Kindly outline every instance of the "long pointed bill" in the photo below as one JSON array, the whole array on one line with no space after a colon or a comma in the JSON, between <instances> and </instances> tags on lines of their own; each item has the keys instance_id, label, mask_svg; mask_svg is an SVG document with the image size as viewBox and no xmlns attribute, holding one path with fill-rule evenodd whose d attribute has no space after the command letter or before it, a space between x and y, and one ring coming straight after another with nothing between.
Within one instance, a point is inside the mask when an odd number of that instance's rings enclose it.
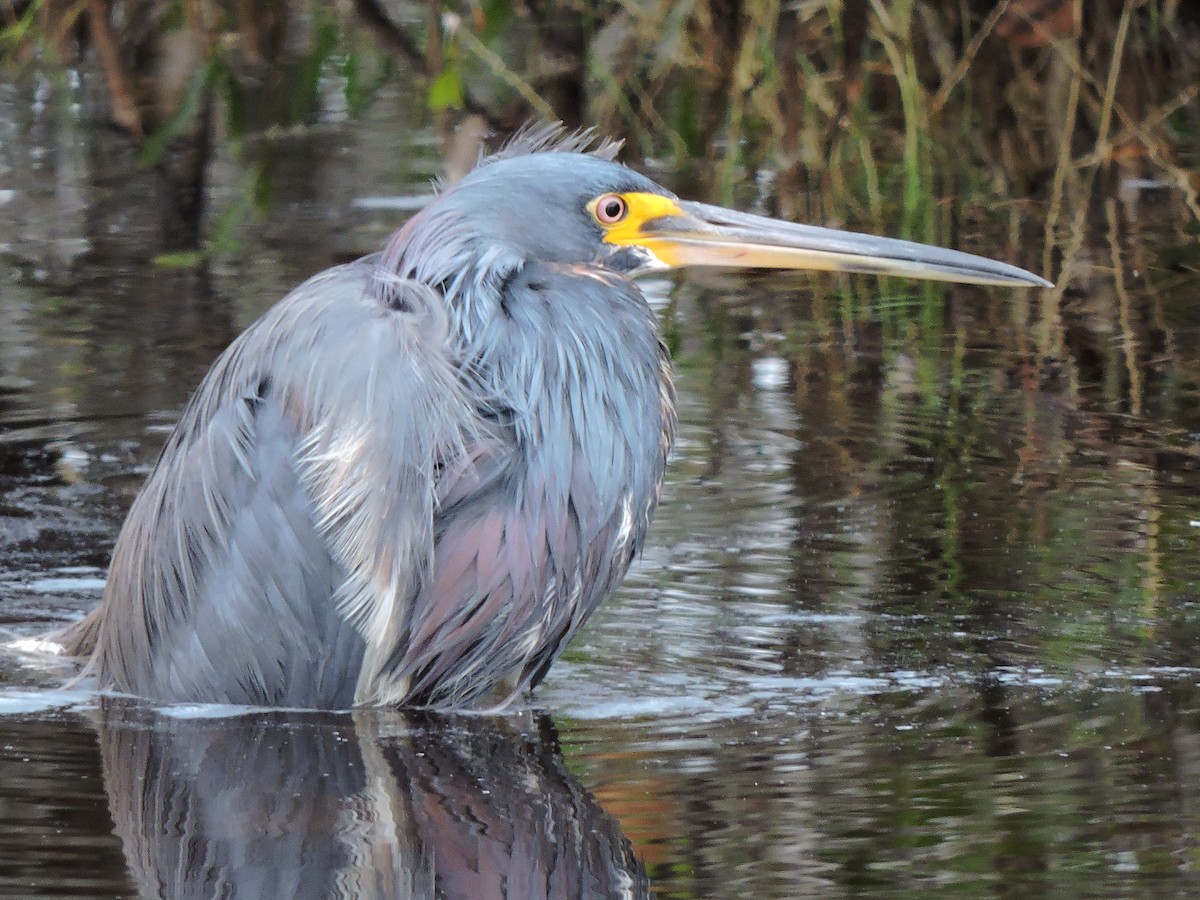
<instances>
[{"instance_id":1,"label":"long pointed bill","mask_svg":"<svg viewBox=\"0 0 1200 900\"><path fill-rule=\"evenodd\" d=\"M781 221L704 204L656 197L652 213L609 235L610 242L641 246L668 267L711 266L831 271L891 275L952 282L994 285L1050 287L1049 281L1020 268L967 253L906 241ZM641 204L631 203L634 213Z\"/></svg>"}]
</instances>

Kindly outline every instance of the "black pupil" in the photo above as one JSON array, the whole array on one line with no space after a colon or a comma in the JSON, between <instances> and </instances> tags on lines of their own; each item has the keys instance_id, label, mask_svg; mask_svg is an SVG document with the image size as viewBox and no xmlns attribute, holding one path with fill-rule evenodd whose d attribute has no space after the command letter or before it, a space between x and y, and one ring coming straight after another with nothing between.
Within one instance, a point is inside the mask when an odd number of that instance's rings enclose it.
<instances>
[{"instance_id":1,"label":"black pupil","mask_svg":"<svg viewBox=\"0 0 1200 900\"><path fill-rule=\"evenodd\" d=\"M623 202L616 198L611 198L604 204L604 213L607 219L615 219L619 217L623 210Z\"/></svg>"}]
</instances>

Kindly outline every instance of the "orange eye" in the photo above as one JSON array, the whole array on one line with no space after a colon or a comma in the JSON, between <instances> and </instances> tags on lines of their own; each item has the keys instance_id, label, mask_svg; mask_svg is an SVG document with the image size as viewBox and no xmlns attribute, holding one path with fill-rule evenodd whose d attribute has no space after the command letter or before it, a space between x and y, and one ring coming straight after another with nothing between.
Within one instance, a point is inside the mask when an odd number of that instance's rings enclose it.
<instances>
[{"instance_id":1,"label":"orange eye","mask_svg":"<svg viewBox=\"0 0 1200 900\"><path fill-rule=\"evenodd\" d=\"M617 194L608 194L600 197L597 201L595 207L595 215L599 222L606 225L613 225L623 220L628 211L628 206L624 198Z\"/></svg>"}]
</instances>

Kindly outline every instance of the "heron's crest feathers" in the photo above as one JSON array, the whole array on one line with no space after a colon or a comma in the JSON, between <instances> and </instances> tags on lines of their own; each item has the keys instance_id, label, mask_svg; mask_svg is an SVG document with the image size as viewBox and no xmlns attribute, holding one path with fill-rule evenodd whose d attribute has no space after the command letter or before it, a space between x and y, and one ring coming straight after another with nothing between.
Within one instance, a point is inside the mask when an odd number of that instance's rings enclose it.
<instances>
[{"instance_id":1,"label":"heron's crest feathers","mask_svg":"<svg viewBox=\"0 0 1200 900\"><path fill-rule=\"evenodd\" d=\"M481 156L477 168L505 159L538 153L578 153L592 156L608 161L614 161L624 142L598 134L594 128L569 129L561 122L534 121L527 124L520 129L495 153Z\"/></svg>"}]
</instances>

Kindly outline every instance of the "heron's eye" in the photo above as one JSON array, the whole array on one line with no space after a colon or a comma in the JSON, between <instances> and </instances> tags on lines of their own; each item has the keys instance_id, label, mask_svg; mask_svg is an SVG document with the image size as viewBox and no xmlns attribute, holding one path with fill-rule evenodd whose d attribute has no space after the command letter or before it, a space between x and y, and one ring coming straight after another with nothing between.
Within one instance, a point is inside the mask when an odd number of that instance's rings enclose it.
<instances>
[{"instance_id":1,"label":"heron's eye","mask_svg":"<svg viewBox=\"0 0 1200 900\"><path fill-rule=\"evenodd\" d=\"M628 206L624 198L616 194L608 194L600 197L595 203L595 215L599 222L606 225L613 225L623 220L628 211Z\"/></svg>"}]
</instances>

